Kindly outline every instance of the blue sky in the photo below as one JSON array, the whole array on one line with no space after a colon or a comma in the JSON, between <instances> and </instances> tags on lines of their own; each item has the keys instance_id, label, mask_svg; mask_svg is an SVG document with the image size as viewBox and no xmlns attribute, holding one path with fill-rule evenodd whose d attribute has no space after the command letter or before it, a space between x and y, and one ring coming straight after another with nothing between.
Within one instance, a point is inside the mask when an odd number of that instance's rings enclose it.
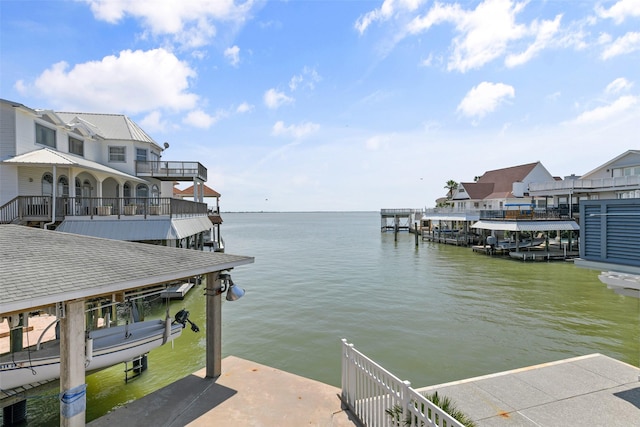
<instances>
[{"instance_id":1,"label":"blue sky","mask_svg":"<svg viewBox=\"0 0 640 427\"><path fill-rule=\"evenodd\" d=\"M199 161L209 169L208 185L222 193L221 208L227 211L375 210L392 207L433 207L449 179L466 183L485 171L539 161L554 175L584 174L627 150L638 149L640 130L640 0L598 1L530 1L332 0L249 1L217 0L0 0L0 97L32 107L55 110L126 114L143 127L157 142L171 144L163 159Z\"/></svg>"}]
</instances>

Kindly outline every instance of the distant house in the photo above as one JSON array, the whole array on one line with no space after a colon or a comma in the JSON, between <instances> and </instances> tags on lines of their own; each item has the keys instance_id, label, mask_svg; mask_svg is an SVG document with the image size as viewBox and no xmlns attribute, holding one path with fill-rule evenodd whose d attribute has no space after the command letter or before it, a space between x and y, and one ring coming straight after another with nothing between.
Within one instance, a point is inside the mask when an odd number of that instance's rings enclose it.
<instances>
[{"instance_id":1,"label":"distant house","mask_svg":"<svg viewBox=\"0 0 640 427\"><path fill-rule=\"evenodd\" d=\"M573 175L569 176L562 180L550 180L533 182L529 186L529 194L536 197L544 197L549 200L549 204L569 211L571 216L575 216L579 211L579 203L584 200L615 199L625 199L640 198L640 150L629 150L580 177Z\"/></svg>"},{"instance_id":2,"label":"distant house","mask_svg":"<svg viewBox=\"0 0 640 427\"><path fill-rule=\"evenodd\" d=\"M126 115L66 112L32 109L22 104L0 99L0 224L9 223L52 229L78 234L122 240L150 242L171 246L188 247L202 247L204 236L212 227L207 206L200 197L191 201L173 197L173 182L191 182L199 191L195 194L202 194L207 177L207 169L197 161L169 161L163 159L163 153L169 147L167 143L160 145Z\"/></svg>"},{"instance_id":3,"label":"distant house","mask_svg":"<svg viewBox=\"0 0 640 427\"><path fill-rule=\"evenodd\" d=\"M452 198L455 210L501 210L511 204L536 204L530 198L528 188L530 183L554 179L540 161L516 166L493 170L485 172L476 182L463 182L459 184L458 189Z\"/></svg>"}]
</instances>

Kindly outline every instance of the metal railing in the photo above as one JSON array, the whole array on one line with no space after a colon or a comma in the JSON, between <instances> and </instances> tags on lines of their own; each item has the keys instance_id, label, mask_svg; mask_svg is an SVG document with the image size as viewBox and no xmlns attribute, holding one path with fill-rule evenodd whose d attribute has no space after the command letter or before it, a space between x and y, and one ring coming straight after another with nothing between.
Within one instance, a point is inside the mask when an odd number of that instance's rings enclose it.
<instances>
[{"instance_id":1,"label":"metal railing","mask_svg":"<svg viewBox=\"0 0 640 427\"><path fill-rule=\"evenodd\" d=\"M630 176L595 179L567 179L560 181L552 181L529 183L529 193L537 192L567 190L567 191L576 190L595 190L618 189L629 187L640 187L640 176L636 175Z\"/></svg>"},{"instance_id":2,"label":"metal railing","mask_svg":"<svg viewBox=\"0 0 640 427\"><path fill-rule=\"evenodd\" d=\"M410 426L456 427L464 427L461 423L412 388L410 382L401 380L356 349L352 344L347 343L346 339L342 339L342 386L341 399L364 426L381 427L404 425L404 420L410 420ZM397 407L402 408L402 423L393 418L387 411Z\"/></svg>"},{"instance_id":3,"label":"metal railing","mask_svg":"<svg viewBox=\"0 0 640 427\"><path fill-rule=\"evenodd\" d=\"M135 161L136 176L153 177L160 179L189 180L197 178L207 182L207 170L200 162L172 161Z\"/></svg>"},{"instance_id":4,"label":"metal railing","mask_svg":"<svg viewBox=\"0 0 640 427\"><path fill-rule=\"evenodd\" d=\"M96 216L115 216L119 219L122 217L141 216L145 217L149 216L166 215L170 217L181 216L193 216L208 215L207 204L186 200L170 198L149 198L137 197L105 198L83 197L78 198L68 197L58 197L56 201L55 219L59 221L70 216L92 219ZM51 219L52 200L51 196L18 196L0 208L0 224L18 223L25 221L47 221Z\"/></svg>"}]
</instances>

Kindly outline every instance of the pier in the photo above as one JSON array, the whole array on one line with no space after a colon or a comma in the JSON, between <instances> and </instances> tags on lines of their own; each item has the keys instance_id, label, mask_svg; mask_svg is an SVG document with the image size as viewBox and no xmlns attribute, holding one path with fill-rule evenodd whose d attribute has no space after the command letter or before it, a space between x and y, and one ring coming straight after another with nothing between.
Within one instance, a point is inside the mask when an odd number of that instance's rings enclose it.
<instances>
[{"instance_id":1,"label":"pier","mask_svg":"<svg viewBox=\"0 0 640 427\"><path fill-rule=\"evenodd\" d=\"M400 208L398 209L381 209L381 231L392 231L396 232L401 231L410 231L414 223L419 223L423 213L423 209Z\"/></svg>"}]
</instances>

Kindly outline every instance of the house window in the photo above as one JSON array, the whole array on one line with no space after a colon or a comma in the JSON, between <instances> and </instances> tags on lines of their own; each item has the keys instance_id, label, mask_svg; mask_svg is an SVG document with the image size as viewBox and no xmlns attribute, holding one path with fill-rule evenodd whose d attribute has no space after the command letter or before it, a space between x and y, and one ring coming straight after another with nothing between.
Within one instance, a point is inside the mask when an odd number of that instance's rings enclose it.
<instances>
[{"instance_id":1,"label":"house window","mask_svg":"<svg viewBox=\"0 0 640 427\"><path fill-rule=\"evenodd\" d=\"M110 146L109 149L109 162L126 162L125 150L127 148L123 146Z\"/></svg>"},{"instance_id":2,"label":"house window","mask_svg":"<svg viewBox=\"0 0 640 427\"><path fill-rule=\"evenodd\" d=\"M67 197L69 196L69 182L66 176L61 176L58 181L58 186L57 190L58 196Z\"/></svg>"},{"instance_id":3,"label":"house window","mask_svg":"<svg viewBox=\"0 0 640 427\"><path fill-rule=\"evenodd\" d=\"M84 141L70 136L69 139L69 153L75 154L80 156L84 156Z\"/></svg>"},{"instance_id":4,"label":"house window","mask_svg":"<svg viewBox=\"0 0 640 427\"><path fill-rule=\"evenodd\" d=\"M143 184L138 184L136 188L136 196L140 198L147 198L149 194L149 190L147 185Z\"/></svg>"},{"instance_id":5,"label":"house window","mask_svg":"<svg viewBox=\"0 0 640 427\"><path fill-rule=\"evenodd\" d=\"M36 124L36 143L54 148L56 148L56 131L52 129L46 127L37 123Z\"/></svg>"},{"instance_id":6,"label":"house window","mask_svg":"<svg viewBox=\"0 0 640 427\"><path fill-rule=\"evenodd\" d=\"M53 178L52 174L48 173L45 173L42 178L41 182L42 188L42 195L45 196L51 196L53 191Z\"/></svg>"},{"instance_id":7,"label":"house window","mask_svg":"<svg viewBox=\"0 0 640 427\"><path fill-rule=\"evenodd\" d=\"M80 181L77 177L75 180L75 197L77 198L81 198L82 196L82 186Z\"/></svg>"},{"instance_id":8,"label":"house window","mask_svg":"<svg viewBox=\"0 0 640 427\"><path fill-rule=\"evenodd\" d=\"M136 148L136 161L147 161L147 150L145 149Z\"/></svg>"}]
</instances>

